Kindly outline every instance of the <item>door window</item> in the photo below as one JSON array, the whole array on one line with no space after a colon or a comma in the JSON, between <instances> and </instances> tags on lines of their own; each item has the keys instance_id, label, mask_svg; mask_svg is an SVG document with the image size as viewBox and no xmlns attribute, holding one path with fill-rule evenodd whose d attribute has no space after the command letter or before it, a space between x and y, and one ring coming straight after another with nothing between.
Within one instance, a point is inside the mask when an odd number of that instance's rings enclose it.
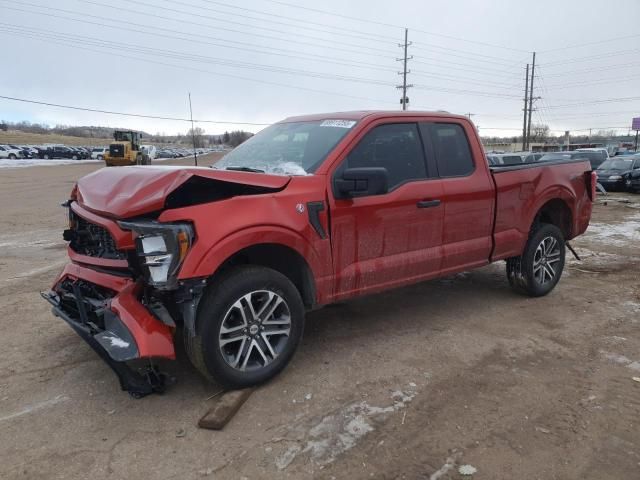
<instances>
[{"instance_id":1,"label":"door window","mask_svg":"<svg viewBox=\"0 0 640 480\"><path fill-rule=\"evenodd\" d=\"M339 171L345 168L378 167L386 168L388 174L388 185L390 190L408 181L426 178L426 169L423 149L416 124L407 123L405 124L389 124L376 127L367 134L349 154Z\"/></svg>"},{"instance_id":2,"label":"door window","mask_svg":"<svg viewBox=\"0 0 640 480\"><path fill-rule=\"evenodd\" d=\"M472 173L474 169L474 165L468 141L465 133L462 127L456 124L431 124L431 137L436 155L439 177L446 177L465 176ZM522 163L522 159L517 157L518 163Z\"/></svg>"}]
</instances>

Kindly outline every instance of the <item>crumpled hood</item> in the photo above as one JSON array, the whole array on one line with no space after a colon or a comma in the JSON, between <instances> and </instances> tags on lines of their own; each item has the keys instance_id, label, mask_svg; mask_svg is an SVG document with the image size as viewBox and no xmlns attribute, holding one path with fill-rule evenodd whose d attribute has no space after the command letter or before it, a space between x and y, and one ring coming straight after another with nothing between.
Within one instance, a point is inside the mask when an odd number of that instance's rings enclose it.
<instances>
[{"instance_id":1,"label":"crumpled hood","mask_svg":"<svg viewBox=\"0 0 640 480\"><path fill-rule=\"evenodd\" d=\"M80 179L77 184L77 201L84 207L94 213L116 218L127 218L162 210L165 206L166 197L189 180L196 178L205 180L210 179L213 188L221 182L240 186L261 187L267 191L271 190L276 191L283 189L290 181L290 177L257 173L220 170L202 167L142 166L129 166L125 167L105 167Z\"/></svg>"}]
</instances>

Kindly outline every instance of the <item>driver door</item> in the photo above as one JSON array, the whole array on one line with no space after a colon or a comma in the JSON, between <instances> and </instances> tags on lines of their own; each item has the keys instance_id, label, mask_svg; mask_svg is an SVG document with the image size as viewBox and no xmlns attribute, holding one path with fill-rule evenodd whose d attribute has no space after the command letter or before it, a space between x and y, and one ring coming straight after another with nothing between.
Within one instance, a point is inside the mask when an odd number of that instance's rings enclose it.
<instances>
[{"instance_id":1,"label":"driver door","mask_svg":"<svg viewBox=\"0 0 640 480\"><path fill-rule=\"evenodd\" d=\"M339 198L329 193L332 245L335 277L334 288L335 299L345 298L420 280L437 275L441 267L442 251L443 206L439 203L443 192L440 180L430 178L419 128L416 123L382 123L374 126L362 135L356 145L344 156L331 176L332 180L340 177L347 168L384 167L388 173L388 191L381 194Z\"/></svg>"}]
</instances>

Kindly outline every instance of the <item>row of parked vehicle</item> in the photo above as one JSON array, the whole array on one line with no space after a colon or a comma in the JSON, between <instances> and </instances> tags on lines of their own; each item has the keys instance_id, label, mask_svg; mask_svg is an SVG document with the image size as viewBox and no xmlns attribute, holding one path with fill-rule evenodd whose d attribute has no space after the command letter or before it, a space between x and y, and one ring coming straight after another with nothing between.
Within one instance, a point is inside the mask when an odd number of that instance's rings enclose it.
<instances>
[{"instance_id":1,"label":"row of parked vehicle","mask_svg":"<svg viewBox=\"0 0 640 480\"><path fill-rule=\"evenodd\" d=\"M102 159L105 151L109 151L107 147L76 147L52 145L50 146L29 146L8 144L10 145L0 145L0 159L10 159L14 160L23 159L71 159L75 160L88 159Z\"/></svg>"},{"instance_id":2,"label":"row of parked vehicle","mask_svg":"<svg viewBox=\"0 0 640 480\"><path fill-rule=\"evenodd\" d=\"M56 145L36 146L15 145L0 145L0 159L9 159L13 160L24 159L71 159L75 160L90 159L103 160L105 153L109 151L109 147L81 147ZM182 148L163 148L156 151L156 147L151 145L148 146L144 145L142 147L151 158L179 158L193 156L193 151ZM195 151L199 155L225 150L221 145L209 148L200 148Z\"/></svg>"},{"instance_id":3,"label":"row of parked vehicle","mask_svg":"<svg viewBox=\"0 0 640 480\"><path fill-rule=\"evenodd\" d=\"M158 158L181 158L191 156L193 156L193 149L177 148L163 148L158 150L156 156ZM224 146L215 146L210 148L200 148L196 149L196 154L201 155L213 152L220 152L224 151Z\"/></svg>"},{"instance_id":4,"label":"row of parked vehicle","mask_svg":"<svg viewBox=\"0 0 640 480\"><path fill-rule=\"evenodd\" d=\"M504 153L500 154L490 153L486 155L489 166L507 166L540 162L582 159L588 160L598 176L598 181L606 191L628 191L640 193L640 153L626 151L611 158L605 148L586 148L571 151L540 153L524 152Z\"/></svg>"}]
</instances>

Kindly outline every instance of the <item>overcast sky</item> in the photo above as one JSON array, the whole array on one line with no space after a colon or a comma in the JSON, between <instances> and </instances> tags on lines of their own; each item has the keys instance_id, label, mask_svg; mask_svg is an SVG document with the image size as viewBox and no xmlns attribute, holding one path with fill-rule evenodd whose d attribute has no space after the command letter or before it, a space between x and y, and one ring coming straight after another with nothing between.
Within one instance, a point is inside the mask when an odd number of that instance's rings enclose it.
<instances>
[{"instance_id":1,"label":"overcast sky","mask_svg":"<svg viewBox=\"0 0 640 480\"><path fill-rule=\"evenodd\" d=\"M401 82L399 61L405 26L409 28L410 52L410 108L470 113L483 134L518 134L522 127L524 71L534 49L537 53L535 96L540 96L533 123L545 123L557 131L630 126L632 116L640 116L640 0L536 0L462 0L452 1L324 0L179 0L0 0L1 67L0 95L82 107L155 116L189 118L187 94L191 92L195 119L229 122L269 123L296 114L362 109L399 109L400 92L393 86ZM0 119L62 124L117 126L170 134L188 130L186 122L116 116L35 105L0 99ZM240 128L256 132L261 126L201 123L208 134Z\"/></svg>"}]
</instances>

